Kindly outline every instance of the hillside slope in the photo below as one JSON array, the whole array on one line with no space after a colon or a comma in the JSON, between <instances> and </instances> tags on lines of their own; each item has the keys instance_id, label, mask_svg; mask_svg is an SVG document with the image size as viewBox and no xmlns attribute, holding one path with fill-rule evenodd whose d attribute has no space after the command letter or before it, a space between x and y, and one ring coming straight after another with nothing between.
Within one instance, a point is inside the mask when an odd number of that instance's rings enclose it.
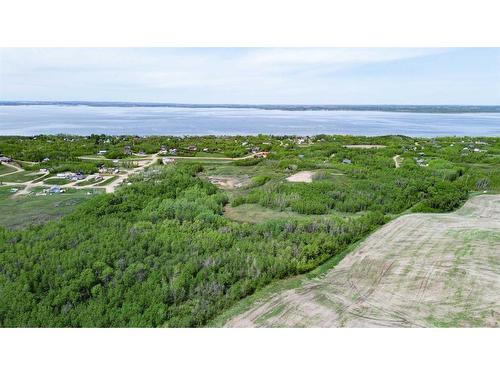
<instances>
[{"instance_id":1,"label":"hillside slope","mask_svg":"<svg viewBox=\"0 0 500 375\"><path fill-rule=\"evenodd\" d=\"M471 198L459 211L447 214L413 214L402 216L384 226L365 240L358 248L322 277L307 281L297 288L283 291L256 302L244 313L229 320L225 326L232 327L266 326L271 327L413 327L446 326L458 327L479 326L497 327L500 321L500 195L484 195Z\"/></svg>"}]
</instances>

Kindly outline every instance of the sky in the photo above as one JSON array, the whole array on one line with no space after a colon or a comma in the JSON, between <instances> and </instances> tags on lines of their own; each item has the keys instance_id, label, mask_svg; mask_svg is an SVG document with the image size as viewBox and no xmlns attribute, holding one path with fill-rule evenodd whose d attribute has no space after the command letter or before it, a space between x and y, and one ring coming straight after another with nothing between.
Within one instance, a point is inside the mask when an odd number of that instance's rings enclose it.
<instances>
[{"instance_id":1,"label":"sky","mask_svg":"<svg viewBox=\"0 0 500 375\"><path fill-rule=\"evenodd\" d=\"M416 48L119 48L0 48L0 100L116 101L215 104L417 104L500 105L500 48L420 49Z\"/></svg>"}]
</instances>

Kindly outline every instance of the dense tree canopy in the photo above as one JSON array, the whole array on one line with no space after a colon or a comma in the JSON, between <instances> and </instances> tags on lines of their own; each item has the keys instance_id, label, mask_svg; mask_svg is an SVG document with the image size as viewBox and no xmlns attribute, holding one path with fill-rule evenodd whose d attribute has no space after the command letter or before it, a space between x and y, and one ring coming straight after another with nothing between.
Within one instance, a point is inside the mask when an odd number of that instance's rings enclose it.
<instances>
[{"instance_id":1,"label":"dense tree canopy","mask_svg":"<svg viewBox=\"0 0 500 375\"><path fill-rule=\"evenodd\" d=\"M212 185L196 177L196 166L169 169L156 175L154 181L139 181L112 195L102 195L84 204L74 213L58 222L18 232L0 230L0 325L8 326L200 326L223 309L271 280L311 269L383 222L383 214L370 213L348 221L330 220L300 222L278 221L255 225L233 223L220 215L227 198Z\"/></svg>"},{"instance_id":2,"label":"dense tree canopy","mask_svg":"<svg viewBox=\"0 0 500 375\"><path fill-rule=\"evenodd\" d=\"M442 212L454 209L464 202L471 190L500 189L500 141L494 137L484 140L449 138L434 140L395 136L374 138L320 135L308 138L259 136L245 137L146 137L93 135L88 137L54 136L22 137L0 137L0 152L15 159L27 169L50 168L51 173L68 170L95 171L101 163L113 165L110 159L92 160L79 158L106 149L113 158L128 158L122 151L129 144L134 152L157 153L161 147L178 149L180 155L223 157L238 157L256 150L269 150L267 159L249 158L221 163L215 170L250 176L248 185L237 190L224 192L204 178L201 165L186 161L168 167L153 166L114 193L97 195L60 220L20 230L10 230L0 227L0 326L67 327L116 327L201 326L237 301L274 280L308 271L340 252L391 218L408 210ZM283 219L265 220L257 224L231 221L223 213L225 205L238 206L246 203L296 215ZM312 183L288 183L284 177L305 170L314 171ZM384 148L355 148L346 145L379 144ZM403 155L403 166L396 169L394 155Z\"/></svg>"}]
</instances>

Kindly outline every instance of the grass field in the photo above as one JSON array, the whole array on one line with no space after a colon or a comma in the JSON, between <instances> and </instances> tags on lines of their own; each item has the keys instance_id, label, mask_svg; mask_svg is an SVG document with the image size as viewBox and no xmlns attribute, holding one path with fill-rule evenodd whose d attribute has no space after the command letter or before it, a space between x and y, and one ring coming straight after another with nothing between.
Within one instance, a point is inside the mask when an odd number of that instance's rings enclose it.
<instances>
[{"instance_id":1,"label":"grass field","mask_svg":"<svg viewBox=\"0 0 500 375\"><path fill-rule=\"evenodd\" d=\"M74 185L78 186L87 186L98 182L103 180L98 180L95 178L89 178L91 179L84 180L79 182Z\"/></svg>"},{"instance_id":2,"label":"grass field","mask_svg":"<svg viewBox=\"0 0 500 375\"><path fill-rule=\"evenodd\" d=\"M0 175L2 175L8 173L14 172L16 169L8 165L4 164L0 164Z\"/></svg>"},{"instance_id":3,"label":"grass field","mask_svg":"<svg viewBox=\"0 0 500 375\"><path fill-rule=\"evenodd\" d=\"M35 172L29 171L20 171L22 172L18 172L5 176L0 176L0 181L7 182L20 183L27 182L33 180L38 177L42 175L40 174Z\"/></svg>"},{"instance_id":4,"label":"grass field","mask_svg":"<svg viewBox=\"0 0 500 375\"><path fill-rule=\"evenodd\" d=\"M0 225L12 229L19 229L33 224L34 225L58 218L73 211L77 205L93 197L93 195L87 195L87 191L94 191L92 190L79 190L69 189L69 191L63 194L58 194L42 196L30 195L14 196L10 191L14 186L0 186L0 212L9 212L9 215L0 215ZM97 189L94 193L101 193ZM17 187L22 189L22 186Z\"/></svg>"},{"instance_id":5,"label":"grass field","mask_svg":"<svg viewBox=\"0 0 500 375\"><path fill-rule=\"evenodd\" d=\"M499 287L500 261L500 195L477 195L470 199L463 208L454 213L446 214L416 214L404 215L386 225L369 237L334 268L326 273L320 272L314 277L303 276L269 286L267 291L243 301L214 321L213 325L282 327L496 327L500 324L500 308L497 292Z\"/></svg>"},{"instance_id":6,"label":"grass field","mask_svg":"<svg viewBox=\"0 0 500 375\"><path fill-rule=\"evenodd\" d=\"M113 176L109 178L108 178L101 182L95 185L96 186L105 186L116 180L119 176Z\"/></svg>"},{"instance_id":7,"label":"grass field","mask_svg":"<svg viewBox=\"0 0 500 375\"><path fill-rule=\"evenodd\" d=\"M46 184L53 185L63 185L67 184L71 182L71 180L66 178L52 177L53 178L48 178L44 180L45 185Z\"/></svg>"},{"instance_id":8,"label":"grass field","mask_svg":"<svg viewBox=\"0 0 500 375\"><path fill-rule=\"evenodd\" d=\"M294 212L289 210L281 211L263 207L257 204L243 204L232 208L229 204L225 206L224 215L233 221L245 223L261 223L268 220L285 219L318 219L330 217L340 217L344 218L354 216L355 214L342 213L338 212L322 215L307 215Z\"/></svg>"}]
</instances>

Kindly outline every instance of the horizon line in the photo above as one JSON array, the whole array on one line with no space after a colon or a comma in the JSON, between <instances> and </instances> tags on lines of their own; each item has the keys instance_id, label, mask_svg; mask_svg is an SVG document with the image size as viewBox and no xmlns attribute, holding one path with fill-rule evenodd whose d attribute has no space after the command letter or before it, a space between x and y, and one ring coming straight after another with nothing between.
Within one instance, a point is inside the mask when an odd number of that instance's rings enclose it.
<instances>
[{"instance_id":1,"label":"horizon line","mask_svg":"<svg viewBox=\"0 0 500 375\"><path fill-rule=\"evenodd\" d=\"M272 104L268 103L208 103L174 102L130 101L106 100L0 100L0 104L22 104L26 103L43 105L44 104L65 103L72 104L129 104L146 105L169 106L209 106L254 107L271 107L275 106L302 107L385 107L389 106L394 107L500 107L500 104L407 104L396 104L392 103L376 104L354 104L350 103L330 104L311 104L301 103L297 104L279 103Z\"/></svg>"}]
</instances>

